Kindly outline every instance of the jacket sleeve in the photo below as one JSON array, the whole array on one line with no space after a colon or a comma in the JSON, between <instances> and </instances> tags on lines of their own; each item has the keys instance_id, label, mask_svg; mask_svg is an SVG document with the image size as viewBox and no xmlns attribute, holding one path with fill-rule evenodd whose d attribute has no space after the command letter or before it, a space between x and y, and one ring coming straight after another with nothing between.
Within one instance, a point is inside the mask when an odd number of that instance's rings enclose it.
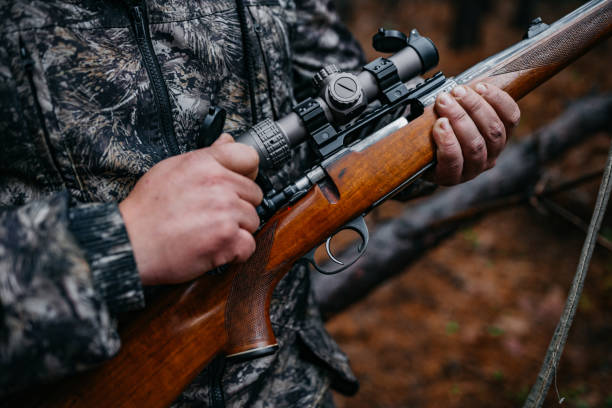
<instances>
[{"instance_id":1,"label":"jacket sleeve","mask_svg":"<svg viewBox=\"0 0 612 408\"><path fill-rule=\"evenodd\" d=\"M121 346L112 314L144 306L144 297L127 234L116 204L89 204L70 207L67 193L59 193L46 200L37 201L18 207L0 207L0 396L42 381L48 381L92 366L114 355Z\"/></svg>"}]
</instances>

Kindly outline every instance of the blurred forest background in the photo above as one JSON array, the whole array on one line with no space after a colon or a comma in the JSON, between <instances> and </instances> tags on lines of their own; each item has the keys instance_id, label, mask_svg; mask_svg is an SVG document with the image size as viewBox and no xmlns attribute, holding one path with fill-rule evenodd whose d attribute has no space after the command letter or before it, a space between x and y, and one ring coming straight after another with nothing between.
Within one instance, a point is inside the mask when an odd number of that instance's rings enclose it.
<instances>
[{"instance_id":1,"label":"blurred forest background","mask_svg":"<svg viewBox=\"0 0 612 408\"><path fill-rule=\"evenodd\" d=\"M573 276L585 234L557 213L526 203L492 211L461 227L457 232L380 286L367 297L329 320L327 327L349 356L362 387L355 397L334 396L338 407L520 407L535 380L552 334L564 305L565 297ZM434 41L440 52L440 69L448 76L456 75L475 63L521 39L531 19L539 15L549 24L584 3L579 1L564 1L336 0L343 17L362 44L370 60L379 56L371 47L371 37L379 26L407 31L414 27ZM577 315L557 375L558 388L566 407L612 407L612 249L599 246L596 250ZM522 120L512 139L514 143L556 119L571 102L588 96L612 91L612 42L608 40L522 100ZM557 184L603 168L610 139L610 132L601 132L571 150L546 169L545 176L550 183ZM597 178L552 197L556 204L589 221L599 182ZM404 211L409 204L389 202L375 212L369 221L379 223ZM612 238L612 218L608 216L602 233L604 240ZM546 406L558 406L552 387Z\"/></svg>"}]
</instances>

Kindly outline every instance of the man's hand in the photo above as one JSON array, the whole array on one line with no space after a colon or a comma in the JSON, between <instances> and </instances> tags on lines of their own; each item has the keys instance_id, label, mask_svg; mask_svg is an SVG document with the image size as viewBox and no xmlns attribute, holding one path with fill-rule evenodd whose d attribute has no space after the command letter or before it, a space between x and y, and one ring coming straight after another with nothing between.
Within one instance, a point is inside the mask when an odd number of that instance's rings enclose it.
<instances>
[{"instance_id":1,"label":"man's hand","mask_svg":"<svg viewBox=\"0 0 612 408\"><path fill-rule=\"evenodd\" d=\"M259 219L255 209L262 199L262 191L253 181L257 173L259 161L258 155L251 147L233 142L231 135L224 134L210 147L167 159L157 164L141 178L126 199L119 205L133 249L135 258L143 284L159 284L178 283L190 280L215 267L228 263L246 261L255 250L255 243L252 233L259 227Z\"/></svg>"},{"instance_id":2,"label":"man's hand","mask_svg":"<svg viewBox=\"0 0 612 408\"><path fill-rule=\"evenodd\" d=\"M451 185L470 180L482 172L493 167L497 158L503 149L512 129L517 125L520 119L520 110L511 96L497 87L489 84L479 83L473 89L466 86L456 86L450 94L444 92L437 97L435 108L440 117L436 122L433 129L433 136L437 149L437 163L433 175L433 181L441 185Z\"/></svg>"}]
</instances>

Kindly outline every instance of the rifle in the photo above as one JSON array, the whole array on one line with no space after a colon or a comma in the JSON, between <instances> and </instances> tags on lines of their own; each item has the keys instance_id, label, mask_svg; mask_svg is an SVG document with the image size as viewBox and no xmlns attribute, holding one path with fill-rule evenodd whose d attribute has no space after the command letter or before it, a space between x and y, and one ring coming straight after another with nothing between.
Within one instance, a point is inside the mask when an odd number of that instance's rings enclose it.
<instances>
[{"instance_id":1,"label":"rifle","mask_svg":"<svg viewBox=\"0 0 612 408\"><path fill-rule=\"evenodd\" d=\"M286 160L286 150L307 139L320 158L306 175L279 192L269 191L258 210L264 222L256 234L257 250L246 263L228 266L222 273L207 274L192 282L168 288L143 311L133 316L121 331L123 346L119 354L96 369L73 377L36 395L33 400L18 402L19 406L104 406L167 407L205 366L218 354L240 358L254 358L274 351L276 342L269 318L269 307L274 287L295 263L339 230L350 228L362 235L361 254L367 243L367 230L361 216L413 181L435 162L430 132L436 118L432 105L437 94L459 84L490 83L503 89L518 100L610 35L612 30L612 0L592 0L550 26L535 19L524 40L481 62L453 79L437 74L411 92L397 82L425 70L438 61L429 44L415 33L412 40L403 38L395 32L380 32L380 48L395 48L398 42L406 47L388 59L380 59L370 64L356 77L329 69L321 73L318 80L328 90L338 83L348 85L348 95L338 88L336 95L322 95L299 105L291 115L276 122L266 121L238 139L257 148L264 166L274 167ZM410 106L410 114L365 137L355 135L369 123L401 106ZM371 96L378 96L383 103L380 107L351 123ZM344 130L333 125L334 121L349 123Z\"/></svg>"}]
</instances>

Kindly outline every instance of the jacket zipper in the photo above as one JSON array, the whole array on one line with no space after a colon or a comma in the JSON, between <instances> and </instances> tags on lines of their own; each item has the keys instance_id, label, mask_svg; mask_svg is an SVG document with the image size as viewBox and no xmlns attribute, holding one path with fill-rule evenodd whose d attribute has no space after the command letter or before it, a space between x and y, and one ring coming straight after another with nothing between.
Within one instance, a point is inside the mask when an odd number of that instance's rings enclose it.
<instances>
[{"instance_id":1,"label":"jacket zipper","mask_svg":"<svg viewBox=\"0 0 612 408\"><path fill-rule=\"evenodd\" d=\"M142 55L144 64L150 80L152 89L159 114L162 136L171 155L178 155L180 152L174 130L172 116L172 111L168 91L164 80L162 74L159 62L154 52L149 29L146 8L146 3L143 2L139 5L133 6L130 10L130 16L132 23L137 44Z\"/></svg>"},{"instance_id":2,"label":"jacket zipper","mask_svg":"<svg viewBox=\"0 0 612 408\"><path fill-rule=\"evenodd\" d=\"M236 0L237 11L239 19L240 25L245 67L245 72L248 85L251 111L251 117L252 125L256 124L259 121L258 116L258 108L256 99L257 85L256 81L255 64L254 58L246 15L246 8L244 0Z\"/></svg>"},{"instance_id":3,"label":"jacket zipper","mask_svg":"<svg viewBox=\"0 0 612 408\"><path fill-rule=\"evenodd\" d=\"M261 54L264 67L264 71L266 76L267 87L266 85L269 101L273 115L273 119L277 120L279 115L275 105L274 97L271 86L272 76L270 70L270 66L267 55L264 51L264 47L262 43L261 36L262 27L259 23L255 22L254 30L256 35L259 48ZM251 13L251 19L255 20Z\"/></svg>"},{"instance_id":4,"label":"jacket zipper","mask_svg":"<svg viewBox=\"0 0 612 408\"><path fill-rule=\"evenodd\" d=\"M61 173L59 164L54 154L49 133L41 106L37 96L37 89L34 80L34 75L33 71L34 65L34 61L31 57L27 49L20 39L20 56L22 60L28 81L29 86L31 91L35 109L43 133L44 141L54 169L64 184L65 184Z\"/></svg>"}]
</instances>

